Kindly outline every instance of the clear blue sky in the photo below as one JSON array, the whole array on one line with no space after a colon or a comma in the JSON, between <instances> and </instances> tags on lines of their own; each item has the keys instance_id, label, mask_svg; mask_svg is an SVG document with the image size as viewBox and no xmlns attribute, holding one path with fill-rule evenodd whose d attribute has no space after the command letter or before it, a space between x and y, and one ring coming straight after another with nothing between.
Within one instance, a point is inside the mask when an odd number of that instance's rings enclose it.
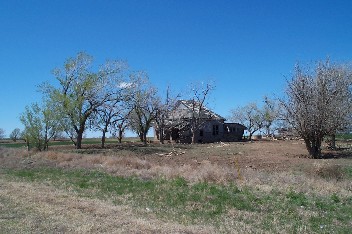
<instances>
[{"instance_id":1,"label":"clear blue sky","mask_svg":"<svg viewBox=\"0 0 352 234\"><path fill-rule=\"evenodd\" d=\"M152 82L160 89L165 89L168 84L176 90L184 90L191 81L213 79L217 87L213 93L210 107L223 116L228 116L231 109L252 101L260 102L264 95L282 95L285 85L285 76L289 77L296 61L309 62L330 57L333 61L344 62L351 61L352 51L352 1L279 1L192 0L171 0L79 1L63 1L0 0L0 76L1 80L0 93L0 128L4 129L7 135L16 127L22 128L18 118L25 106L41 99L36 86L44 81L54 82L54 77L50 74L53 68L62 66L66 58L73 56L80 51L85 51L93 56L97 65L108 59L126 59L133 69L147 71Z\"/></svg>"}]
</instances>

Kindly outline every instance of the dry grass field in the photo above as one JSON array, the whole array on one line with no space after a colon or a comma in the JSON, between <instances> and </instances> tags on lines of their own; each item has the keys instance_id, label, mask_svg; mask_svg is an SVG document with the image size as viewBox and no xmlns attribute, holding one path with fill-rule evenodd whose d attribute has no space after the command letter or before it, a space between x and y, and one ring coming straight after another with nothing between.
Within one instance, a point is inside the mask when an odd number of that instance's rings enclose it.
<instances>
[{"instance_id":1,"label":"dry grass field","mask_svg":"<svg viewBox=\"0 0 352 234\"><path fill-rule=\"evenodd\" d=\"M143 146L138 143L108 144L108 148L102 150L96 145L90 145L81 150L76 150L71 146L56 146L45 152L28 152L24 149L0 148L0 233L179 233L347 233L352 229L352 152L348 150L324 151L324 159L313 160L307 157L307 152L302 141L257 141L252 143L246 142L193 145L168 144L164 145L154 144Z\"/></svg>"}]
</instances>

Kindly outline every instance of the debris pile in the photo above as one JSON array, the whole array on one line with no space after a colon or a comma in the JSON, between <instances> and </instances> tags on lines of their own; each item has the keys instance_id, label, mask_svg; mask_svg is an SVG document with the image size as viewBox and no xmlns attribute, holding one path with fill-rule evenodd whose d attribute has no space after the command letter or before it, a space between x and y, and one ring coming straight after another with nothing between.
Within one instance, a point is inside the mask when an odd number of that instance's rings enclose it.
<instances>
[{"instance_id":1,"label":"debris pile","mask_svg":"<svg viewBox=\"0 0 352 234\"><path fill-rule=\"evenodd\" d=\"M163 156L175 156L182 155L186 153L185 151L181 151L181 149L175 150L177 149L173 149L171 152L167 153L156 153L156 155Z\"/></svg>"}]
</instances>

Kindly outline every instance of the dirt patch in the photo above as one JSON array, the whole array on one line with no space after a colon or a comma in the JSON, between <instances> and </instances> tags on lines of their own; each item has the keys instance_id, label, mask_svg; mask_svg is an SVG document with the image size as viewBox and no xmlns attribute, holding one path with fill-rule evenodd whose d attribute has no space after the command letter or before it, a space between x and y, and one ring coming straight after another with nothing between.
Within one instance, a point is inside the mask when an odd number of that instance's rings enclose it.
<instances>
[{"instance_id":1,"label":"dirt patch","mask_svg":"<svg viewBox=\"0 0 352 234\"><path fill-rule=\"evenodd\" d=\"M195 165L200 164L205 160L209 161L213 164L221 166L228 166L234 168L238 165L242 168L249 168L272 171L285 171L289 168L291 168L298 164L304 164L309 161L305 147L300 141L259 141L251 143L249 142L223 143L219 143L199 145L188 145L187 148L182 145L175 145L173 149L171 148L165 153L143 154L136 154L135 156L148 162L162 166L165 165L177 167L185 165ZM150 146L156 148L161 146ZM170 154L173 150L175 154ZM119 153L117 150L117 156Z\"/></svg>"}]
</instances>

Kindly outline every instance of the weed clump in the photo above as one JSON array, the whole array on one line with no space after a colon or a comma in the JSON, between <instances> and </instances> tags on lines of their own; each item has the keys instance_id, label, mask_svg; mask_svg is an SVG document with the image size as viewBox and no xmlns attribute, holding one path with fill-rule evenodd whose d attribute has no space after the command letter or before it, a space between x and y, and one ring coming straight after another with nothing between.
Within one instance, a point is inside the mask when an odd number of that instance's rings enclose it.
<instances>
[{"instance_id":1,"label":"weed clump","mask_svg":"<svg viewBox=\"0 0 352 234\"><path fill-rule=\"evenodd\" d=\"M335 180L339 181L343 179L344 177L344 171L343 167L339 165L321 164L316 164L313 173L314 175L318 176L327 180Z\"/></svg>"}]
</instances>

